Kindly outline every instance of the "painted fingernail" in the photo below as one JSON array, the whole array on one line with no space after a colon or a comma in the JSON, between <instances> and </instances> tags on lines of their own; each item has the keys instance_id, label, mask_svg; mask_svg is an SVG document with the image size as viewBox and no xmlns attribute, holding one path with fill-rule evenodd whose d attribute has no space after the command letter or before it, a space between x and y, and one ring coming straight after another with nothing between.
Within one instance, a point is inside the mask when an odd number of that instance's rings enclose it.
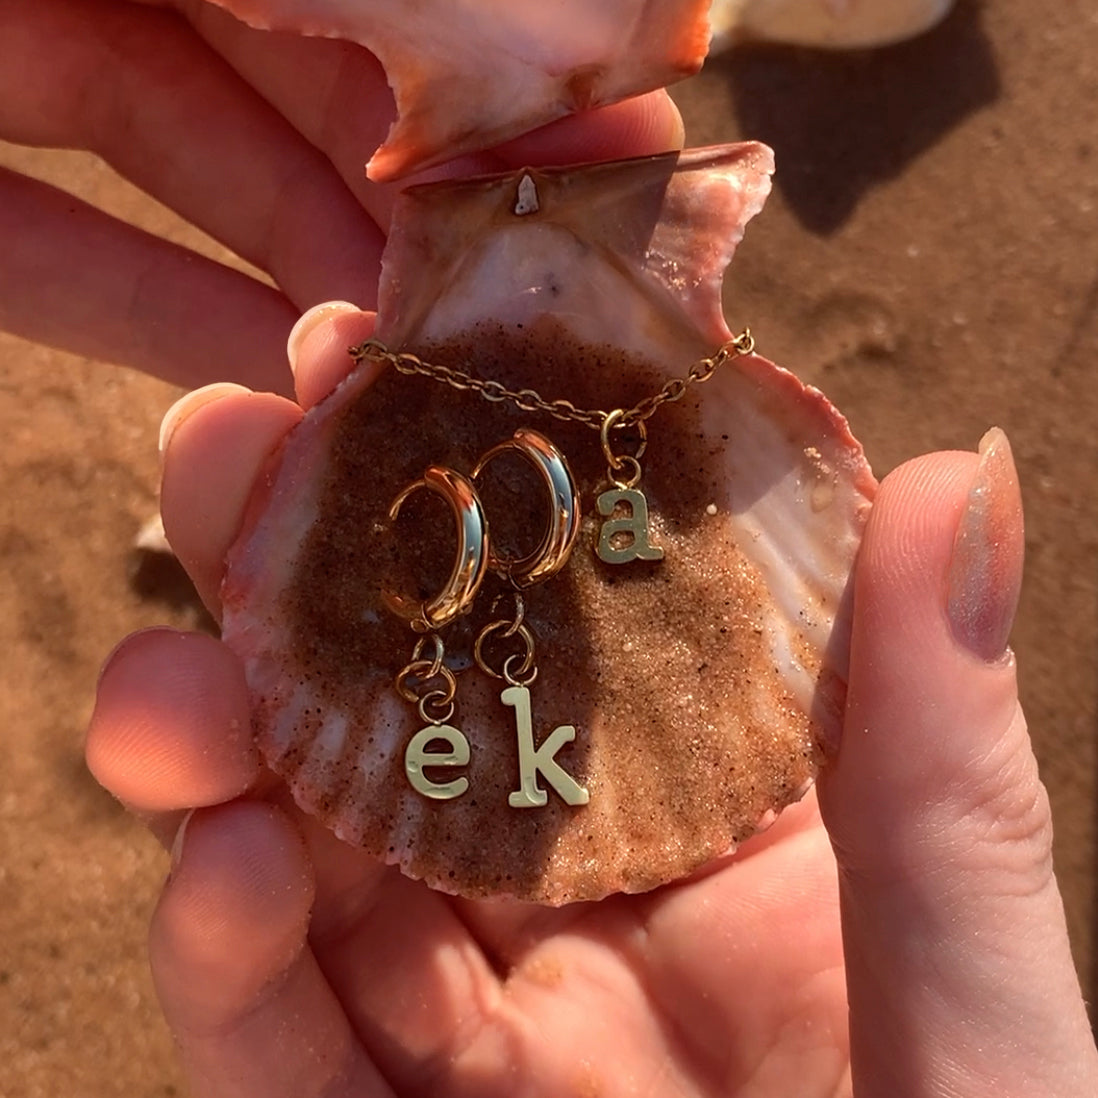
<instances>
[{"instance_id":1,"label":"painted fingernail","mask_svg":"<svg viewBox=\"0 0 1098 1098\"><path fill-rule=\"evenodd\" d=\"M161 457L166 452L172 436L182 422L200 408L205 405L233 393L248 393L252 391L245 387L232 382L216 382L187 393L171 406L163 418L160 429L158 445Z\"/></svg>"},{"instance_id":2,"label":"painted fingernail","mask_svg":"<svg viewBox=\"0 0 1098 1098\"><path fill-rule=\"evenodd\" d=\"M948 578L948 616L956 639L984 660L995 661L1005 653L1018 602L1022 578L1024 547L1023 513L1017 474L1007 436L1000 428L991 428L981 440L979 450L981 457L955 537Z\"/></svg>"},{"instance_id":3,"label":"painted fingernail","mask_svg":"<svg viewBox=\"0 0 1098 1098\"><path fill-rule=\"evenodd\" d=\"M350 313L358 313L362 311L358 306L346 301L331 301L310 308L297 321L291 331L287 341L287 354L291 370L295 375L297 371L297 360L302 346L307 337L318 327L337 316Z\"/></svg>"}]
</instances>

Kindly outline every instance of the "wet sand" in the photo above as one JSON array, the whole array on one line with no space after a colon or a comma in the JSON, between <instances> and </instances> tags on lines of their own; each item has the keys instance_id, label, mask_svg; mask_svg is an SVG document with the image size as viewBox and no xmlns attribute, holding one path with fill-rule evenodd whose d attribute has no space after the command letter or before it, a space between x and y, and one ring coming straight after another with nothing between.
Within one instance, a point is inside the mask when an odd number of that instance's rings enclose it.
<instances>
[{"instance_id":1,"label":"wet sand","mask_svg":"<svg viewBox=\"0 0 1098 1098\"><path fill-rule=\"evenodd\" d=\"M1090 378L1098 350L1098 154L1091 105L1098 100L1098 19L1081 0L1035 12L1025 0L1001 0L994 4L961 3L945 24L913 43L853 56L775 49L740 50L717 60L680 92L692 145L752 136L774 145L779 163L775 194L748 233L725 284L731 326L751 324L763 353L823 388L848 415L879 476L910 456L936 448L972 449L992 423L1007 429L1014 448L1027 509L1027 574L1015 637L1023 696L1056 820L1056 859L1082 981L1097 996L1096 807L1098 803L1098 518L1092 496L1098 477L1098 389ZM0 530L3 663L0 708L6 751L0 782L0 1089L3 1095L166 1096L184 1092L147 973L144 932L168 859L87 774L80 749L99 665L119 637L146 624L197 625L199 612L170 571L132 550L135 533L155 509L156 427L175 393L170 386L0 335L0 455L6 488ZM87 156L0 148L0 163L32 172L175 239L223 255Z\"/></svg>"}]
</instances>

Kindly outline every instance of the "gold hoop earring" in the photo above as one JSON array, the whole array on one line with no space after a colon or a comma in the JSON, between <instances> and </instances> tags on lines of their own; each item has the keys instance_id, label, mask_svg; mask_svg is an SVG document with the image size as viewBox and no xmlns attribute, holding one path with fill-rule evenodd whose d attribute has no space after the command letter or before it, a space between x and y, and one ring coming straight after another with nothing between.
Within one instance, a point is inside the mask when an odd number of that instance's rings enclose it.
<instances>
[{"instance_id":1,"label":"gold hoop earring","mask_svg":"<svg viewBox=\"0 0 1098 1098\"><path fill-rule=\"evenodd\" d=\"M456 521L458 551L448 580L439 593L428 599L414 601L385 590L381 595L389 610L407 622L416 633L429 633L443 627L470 610L484 577L489 558L488 528L482 503L470 479L451 469L439 466L430 466L424 476L403 489L390 506L389 519L395 521L405 501L417 490L427 489L443 497L451 507Z\"/></svg>"},{"instance_id":2,"label":"gold hoop earring","mask_svg":"<svg viewBox=\"0 0 1098 1098\"><path fill-rule=\"evenodd\" d=\"M535 467L548 491L550 498L550 519L539 545L533 552L521 558L509 559L500 556L489 547L489 567L512 582L516 588L525 588L544 581L557 574L567 562L579 531L580 516L576 486L564 455L550 440L535 430L520 427L510 439L498 444L481 457L472 471L471 477L474 482L493 458L512 450L520 454Z\"/></svg>"}]
</instances>

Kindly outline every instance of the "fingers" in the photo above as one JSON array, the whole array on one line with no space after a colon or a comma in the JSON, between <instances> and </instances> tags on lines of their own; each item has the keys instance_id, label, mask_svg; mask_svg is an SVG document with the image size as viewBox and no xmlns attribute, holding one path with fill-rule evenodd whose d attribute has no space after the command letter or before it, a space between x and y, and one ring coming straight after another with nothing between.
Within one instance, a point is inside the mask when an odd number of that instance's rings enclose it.
<instances>
[{"instance_id":1,"label":"fingers","mask_svg":"<svg viewBox=\"0 0 1098 1098\"><path fill-rule=\"evenodd\" d=\"M316 821L301 820L308 842L279 810L257 802L225 803L268 784L252 740L248 696L240 663L226 647L210 637L150 629L123 642L104 667L88 738L88 765L99 781L141 815L172 851L176 863L153 924L152 961L164 1009L202 1094L309 1094L351 1072L355 1095L380 1093L375 1075L350 1051L359 1039L374 1051L385 1074L417 1086L442 1069L500 992L494 975L446 899L339 841ZM264 1075L272 1063L271 1041L282 1041L292 1022L293 1038L276 1056L287 1077L276 1086ZM180 839L180 819L195 806L212 806L189 815ZM311 933L315 953L305 949L305 933ZM232 1079L241 1089L217 1089Z\"/></svg>"},{"instance_id":2,"label":"fingers","mask_svg":"<svg viewBox=\"0 0 1098 1098\"><path fill-rule=\"evenodd\" d=\"M399 1094L440 1094L462 1058L479 1059L468 1051L476 1038L512 1014L500 981L448 897L402 875L396 867L383 865L372 855L344 844L318 822L305 817L302 825L317 874L317 904L309 939L313 952L374 1062Z\"/></svg>"},{"instance_id":3,"label":"fingers","mask_svg":"<svg viewBox=\"0 0 1098 1098\"><path fill-rule=\"evenodd\" d=\"M857 568L847 720L837 762L820 777L820 804L838 858L850 1005L855 1094L989 1093L1070 1094L1093 1092L1098 1070L1072 963L1050 856L1050 816L1017 699L1014 664L1005 646L1021 576L1022 525L1016 473L1002 432L989 432L980 455L938 454L903 466L884 481L871 516ZM1078 1089L1089 1071L1090 1090Z\"/></svg>"},{"instance_id":4,"label":"fingers","mask_svg":"<svg viewBox=\"0 0 1098 1098\"><path fill-rule=\"evenodd\" d=\"M168 539L208 609L217 617L220 609L219 593L225 556L238 535L255 482L261 476L287 432L301 420L301 410L295 403L272 394L247 392L236 386L217 385L186 395L168 412L161 430L163 469L161 488L161 510Z\"/></svg>"},{"instance_id":5,"label":"fingers","mask_svg":"<svg viewBox=\"0 0 1098 1098\"><path fill-rule=\"evenodd\" d=\"M160 201L274 277L284 293L241 273L135 229L42 184L5 173L0 178L0 324L26 337L137 368L188 387L228 378L259 388L289 390L282 347L300 310L335 296L373 304L383 236L321 151L311 146L177 17L163 11L105 0L60 0L47 6L30 0L9 0L5 5L4 65L0 67L0 134L23 143L92 149Z\"/></svg>"},{"instance_id":6,"label":"fingers","mask_svg":"<svg viewBox=\"0 0 1098 1098\"><path fill-rule=\"evenodd\" d=\"M229 379L258 388L289 391L291 380L285 365L284 343L298 311L282 294L252 278L127 225L54 188L0 169L0 328L72 352L139 369L188 388Z\"/></svg>"},{"instance_id":7,"label":"fingers","mask_svg":"<svg viewBox=\"0 0 1098 1098\"><path fill-rule=\"evenodd\" d=\"M160 443L162 455L161 510L168 539L208 609L218 617L225 556L239 534L257 479L266 473L285 436L301 420L303 407L270 393L255 393L233 384L214 384L185 395L170 409L163 422ZM287 348L293 363L295 382L306 408L327 395L355 365L347 349L372 335L375 317L343 302L323 305L305 313L293 330Z\"/></svg>"},{"instance_id":8,"label":"fingers","mask_svg":"<svg viewBox=\"0 0 1098 1098\"><path fill-rule=\"evenodd\" d=\"M173 869L152 923L150 951L158 992L197 1093L210 1096L339 1094L378 1095L389 1093L363 1057L341 1007L305 945L315 890L313 871L301 836L278 809L252 801L225 804L261 781L242 669L233 654L213 638L152 629L129 638L112 654L102 674L87 745L89 768L110 791L144 816L173 853Z\"/></svg>"},{"instance_id":9,"label":"fingers","mask_svg":"<svg viewBox=\"0 0 1098 1098\"><path fill-rule=\"evenodd\" d=\"M241 667L228 651L211 637L156 629L135 634L121 643L108 660L101 675L86 745L87 765L98 781L145 821L166 846L170 845L184 812L194 807L218 804L236 798L256 783L261 770L253 740L247 692Z\"/></svg>"},{"instance_id":10,"label":"fingers","mask_svg":"<svg viewBox=\"0 0 1098 1098\"><path fill-rule=\"evenodd\" d=\"M61 0L45 6L32 0L8 0L17 32L5 41L5 65L0 76L0 130L23 143L85 148L95 151L136 184L273 277L299 309L336 296L372 305L383 236L327 160L215 54L181 19L169 13L107 0Z\"/></svg>"},{"instance_id":11,"label":"fingers","mask_svg":"<svg viewBox=\"0 0 1098 1098\"><path fill-rule=\"evenodd\" d=\"M362 311L348 302L332 301L315 307L302 315L292 330L287 343L287 353L293 372L298 403L307 410L324 398L343 380L354 366L354 361L347 351L373 336L377 314Z\"/></svg>"},{"instance_id":12,"label":"fingers","mask_svg":"<svg viewBox=\"0 0 1098 1098\"><path fill-rule=\"evenodd\" d=\"M297 312L321 301L342 298L372 308L393 189L368 184L362 168L393 120L392 98L377 60L354 44L253 31L209 4L183 4L206 43L174 14L148 6L97 0L7 0L4 67L0 68L0 133L21 143L91 148L143 189L274 278L282 292L136 230L47 187L6 174L0 181L0 229L8 247L0 251L0 323L28 338L131 366L192 388L217 378L285 392L287 382L279 349ZM531 163L568 162L644 154L682 145L682 121L665 93L653 93L622 104L562 120L496 150L462 158L436 174L466 174Z\"/></svg>"},{"instance_id":13,"label":"fingers","mask_svg":"<svg viewBox=\"0 0 1098 1098\"><path fill-rule=\"evenodd\" d=\"M572 115L508 142L492 151L502 168L516 168L528 165L568 164L649 155L683 148L685 136L684 125L678 109L665 91L660 90L583 114Z\"/></svg>"},{"instance_id":14,"label":"fingers","mask_svg":"<svg viewBox=\"0 0 1098 1098\"><path fill-rule=\"evenodd\" d=\"M262 1095L272 1098L343 1094L371 1098L392 1093L360 1050L344 1012L306 945L315 888L312 869L301 837L286 816L270 805L240 802L190 815L173 852L173 869L155 914L150 933L150 958L158 994L195 1093L211 1098Z\"/></svg>"}]
</instances>

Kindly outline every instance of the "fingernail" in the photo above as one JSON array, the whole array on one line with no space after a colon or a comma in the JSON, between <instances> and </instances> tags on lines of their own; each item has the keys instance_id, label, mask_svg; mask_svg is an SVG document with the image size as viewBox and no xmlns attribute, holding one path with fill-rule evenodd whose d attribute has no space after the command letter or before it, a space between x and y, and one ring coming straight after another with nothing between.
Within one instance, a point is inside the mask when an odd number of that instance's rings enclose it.
<instances>
[{"instance_id":1,"label":"fingernail","mask_svg":"<svg viewBox=\"0 0 1098 1098\"><path fill-rule=\"evenodd\" d=\"M231 382L216 382L187 393L173 404L168 410L161 423L158 444L160 455L164 455L174 433L182 422L201 407L233 393L248 393L252 391L245 387Z\"/></svg>"},{"instance_id":2,"label":"fingernail","mask_svg":"<svg viewBox=\"0 0 1098 1098\"><path fill-rule=\"evenodd\" d=\"M684 120L676 104L671 100L669 143L669 149L682 150L685 145L686 136Z\"/></svg>"},{"instance_id":3,"label":"fingernail","mask_svg":"<svg viewBox=\"0 0 1098 1098\"><path fill-rule=\"evenodd\" d=\"M95 693L97 694L107 672L124 650L128 648L138 638L154 633L172 633L176 631L167 626L153 625L134 631L118 641L103 661L98 673L95 689Z\"/></svg>"},{"instance_id":4,"label":"fingernail","mask_svg":"<svg viewBox=\"0 0 1098 1098\"><path fill-rule=\"evenodd\" d=\"M995 661L1005 653L1018 602L1022 578L1024 547L1023 513L1017 474L1007 436L1000 428L991 428L980 441L979 452L981 457L955 537L948 578L948 614L954 635L960 643L985 660Z\"/></svg>"},{"instance_id":5,"label":"fingernail","mask_svg":"<svg viewBox=\"0 0 1098 1098\"><path fill-rule=\"evenodd\" d=\"M185 839L186 830L197 809L191 809L182 818L170 848L170 865L169 874L175 873L181 863Z\"/></svg>"},{"instance_id":6,"label":"fingernail","mask_svg":"<svg viewBox=\"0 0 1098 1098\"><path fill-rule=\"evenodd\" d=\"M298 356L306 338L318 327L336 316L349 313L358 313L362 311L357 305L344 301L331 301L312 307L301 316L292 328L287 341L287 354L291 370L296 376Z\"/></svg>"}]
</instances>

